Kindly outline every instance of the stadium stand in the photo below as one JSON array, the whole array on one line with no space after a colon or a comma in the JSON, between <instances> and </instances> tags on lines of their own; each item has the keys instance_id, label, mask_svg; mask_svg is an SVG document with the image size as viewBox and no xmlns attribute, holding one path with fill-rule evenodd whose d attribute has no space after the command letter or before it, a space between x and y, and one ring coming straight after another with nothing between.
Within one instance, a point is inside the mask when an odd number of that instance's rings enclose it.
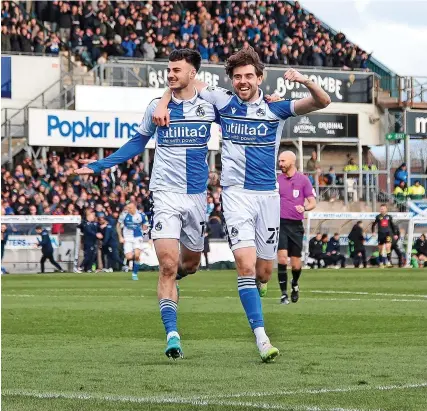
<instances>
[{"instance_id":1,"label":"stadium stand","mask_svg":"<svg viewBox=\"0 0 427 411\"><path fill-rule=\"evenodd\" d=\"M367 69L370 57L368 53L349 41L343 33L336 33L327 28L312 14L305 11L299 3L265 1L233 2L214 1L209 3L185 1L181 2L101 2L97 5L93 2L33 2L33 8L28 16L15 2L2 2L2 52L29 52L58 54L61 48L68 48L90 66L109 56L143 58L147 60L166 59L172 50L186 47L199 50L204 61L216 62L223 61L237 49L253 46L265 63L275 65L336 67L347 69Z\"/></svg>"}]
</instances>

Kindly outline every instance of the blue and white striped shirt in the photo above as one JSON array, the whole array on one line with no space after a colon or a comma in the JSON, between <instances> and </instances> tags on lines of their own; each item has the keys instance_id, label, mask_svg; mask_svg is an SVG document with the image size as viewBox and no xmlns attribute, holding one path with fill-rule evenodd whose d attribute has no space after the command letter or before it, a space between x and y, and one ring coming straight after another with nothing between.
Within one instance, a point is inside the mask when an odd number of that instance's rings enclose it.
<instances>
[{"instance_id":1,"label":"blue and white striped shirt","mask_svg":"<svg viewBox=\"0 0 427 411\"><path fill-rule=\"evenodd\" d=\"M142 121L138 127L136 135L117 151L108 157L88 165L88 167L98 172L124 162L142 152L149 139L154 136L156 140L156 146L153 169L150 181L150 191L166 191L180 193L196 194L204 192L207 186L209 172L207 159L208 151L207 145L211 135L211 123L216 119L216 112L213 105L203 99L196 93L193 98L186 100L179 100L173 96L168 106L171 121L169 127L157 127L152 120L152 116L158 103L159 99L155 99L149 104Z\"/></svg>"},{"instance_id":2,"label":"blue and white striped shirt","mask_svg":"<svg viewBox=\"0 0 427 411\"><path fill-rule=\"evenodd\" d=\"M272 103L268 103L264 100L263 91L259 90L260 96L256 101L251 103L242 101L238 96L227 90L216 87L205 87L200 94L202 98L215 106L219 113L223 141L222 150L222 169L221 184L225 187L233 186L252 191L271 191L277 189L276 174L276 161L285 120L291 116L295 116L293 100L282 100Z\"/></svg>"},{"instance_id":3,"label":"blue and white striped shirt","mask_svg":"<svg viewBox=\"0 0 427 411\"><path fill-rule=\"evenodd\" d=\"M134 215L127 212L123 212L120 216L118 221L123 228L123 237L126 239L130 239L134 238L143 237L143 233L142 228L143 225L149 225L147 216L143 213L137 211Z\"/></svg>"}]
</instances>

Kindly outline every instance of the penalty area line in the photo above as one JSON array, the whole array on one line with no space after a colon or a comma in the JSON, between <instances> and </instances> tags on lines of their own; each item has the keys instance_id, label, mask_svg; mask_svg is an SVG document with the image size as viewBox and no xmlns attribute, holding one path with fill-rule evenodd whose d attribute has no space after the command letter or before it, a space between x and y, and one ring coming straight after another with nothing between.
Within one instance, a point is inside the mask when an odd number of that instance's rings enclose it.
<instances>
[{"instance_id":1,"label":"penalty area line","mask_svg":"<svg viewBox=\"0 0 427 411\"><path fill-rule=\"evenodd\" d=\"M2 397L25 397L41 399L61 399L79 401L96 401L141 404L185 404L197 407L213 406L230 407L240 407L256 409L262 409L288 411L383 411L379 409L372 410L372 409L347 408L339 407L326 407L295 405L284 406L279 404L259 403L240 401L232 401L201 399L194 397L141 397L113 395L67 392L39 392L30 390L10 389L6 389L2 391Z\"/></svg>"}]
</instances>

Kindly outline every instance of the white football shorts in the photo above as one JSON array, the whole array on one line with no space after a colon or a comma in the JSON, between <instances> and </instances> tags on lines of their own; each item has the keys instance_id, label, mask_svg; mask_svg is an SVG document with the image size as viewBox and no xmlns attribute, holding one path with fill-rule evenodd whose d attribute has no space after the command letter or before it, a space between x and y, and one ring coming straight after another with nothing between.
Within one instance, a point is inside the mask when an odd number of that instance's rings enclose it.
<instances>
[{"instance_id":1,"label":"white football shorts","mask_svg":"<svg viewBox=\"0 0 427 411\"><path fill-rule=\"evenodd\" d=\"M206 192L198 194L186 194L162 191L153 192L154 211L151 233L152 240L161 239L177 239L188 249L195 252L201 252L204 248L204 231L206 227L206 211L207 205Z\"/></svg>"},{"instance_id":2,"label":"white football shorts","mask_svg":"<svg viewBox=\"0 0 427 411\"><path fill-rule=\"evenodd\" d=\"M264 193L255 191L248 193L244 191L232 187L223 189L222 196L222 202L229 243L232 250L248 247L256 247L257 257L267 260L274 260L276 256L278 244L280 227L280 198L279 193L273 192Z\"/></svg>"},{"instance_id":3,"label":"white football shorts","mask_svg":"<svg viewBox=\"0 0 427 411\"><path fill-rule=\"evenodd\" d=\"M136 249L142 250L143 246L143 237L126 238L125 236L124 241L124 253L127 254L134 251Z\"/></svg>"}]
</instances>

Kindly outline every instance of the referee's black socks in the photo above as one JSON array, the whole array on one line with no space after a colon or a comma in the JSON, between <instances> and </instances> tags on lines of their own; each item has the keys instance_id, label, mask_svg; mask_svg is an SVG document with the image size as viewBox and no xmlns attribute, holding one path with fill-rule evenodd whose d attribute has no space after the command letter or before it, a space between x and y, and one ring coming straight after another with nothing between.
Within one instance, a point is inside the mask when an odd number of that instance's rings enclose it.
<instances>
[{"instance_id":1,"label":"referee's black socks","mask_svg":"<svg viewBox=\"0 0 427 411\"><path fill-rule=\"evenodd\" d=\"M285 264L278 264L278 278L279 284L282 294L282 295L286 293L287 293L287 282L288 278L287 273L287 265Z\"/></svg>"},{"instance_id":2,"label":"referee's black socks","mask_svg":"<svg viewBox=\"0 0 427 411\"><path fill-rule=\"evenodd\" d=\"M293 279L292 281L292 285L297 285L301 274L301 268L299 269L292 269L292 275Z\"/></svg>"}]
</instances>

